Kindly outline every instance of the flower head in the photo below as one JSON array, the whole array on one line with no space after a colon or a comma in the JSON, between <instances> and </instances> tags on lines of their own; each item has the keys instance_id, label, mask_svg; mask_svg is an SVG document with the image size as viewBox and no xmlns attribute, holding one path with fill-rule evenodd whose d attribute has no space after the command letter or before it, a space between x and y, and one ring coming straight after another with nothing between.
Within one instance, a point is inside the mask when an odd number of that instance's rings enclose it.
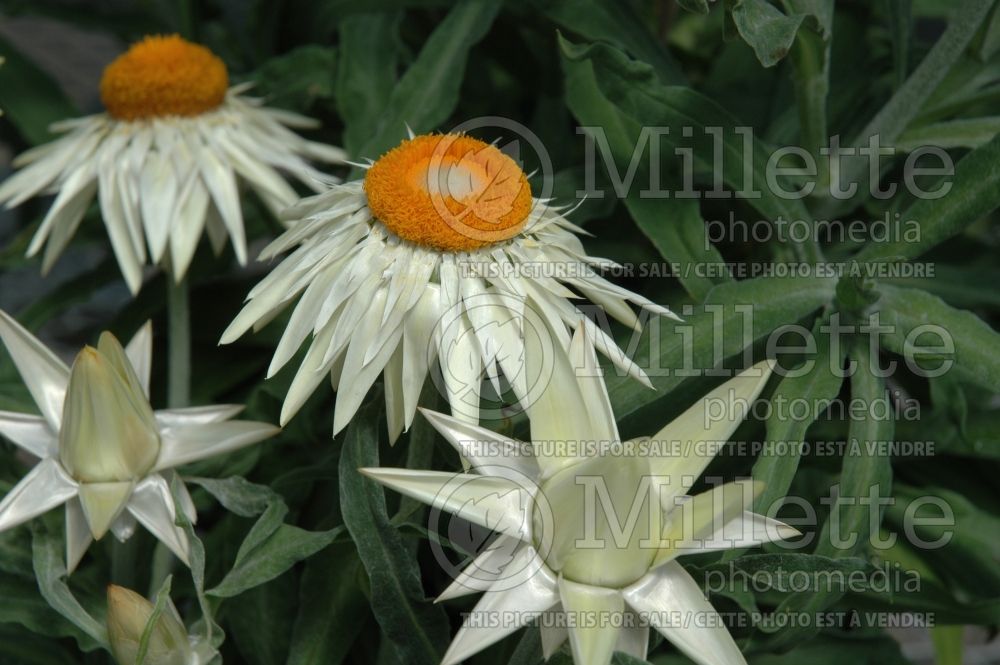
<instances>
[{"instance_id":1,"label":"flower head","mask_svg":"<svg viewBox=\"0 0 1000 665\"><path fill-rule=\"evenodd\" d=\"M0 335L42 416L0 411L0 434L41 461L0 501L0 532L9 529L65 503L66 509L68 570L73 571L92 541L101 538L110 530L122 541L131 536L138 521L186 563L189 545L186 533L174 523L180 509L192 523L196 518L194 505L181 482L179 505L170 487L174 467L253 444L274 435L279 429L266 423L231 419L243 409L235 404L152 411L148 397L152 342L151 325L147 323L124 349L110 333L102 333L97 348L87 347L80 352L71 369L6 313L0 311Z\"/></svg>"},{"instance_id":2,"label":"flower head","mask_svg":"<svg viewBox=\"0 0 1000 665\"><path fill-rule=\"evenodd\" d=\"M298 198L282 173L289 174L317 192L330 179L311 167L307 160L342 163L344 154L340 149L305 140L289 129L315 127L315 122L290 112L263 107L259 100L243 96L246 84L228 88L226 65L206 48L175 36L148 36L107 66L101 81L101 98L108 112L57 123L51 128L64 136L23 153L13 163L22 169L0 185L0 201L11 208L41 193L52 192L56 197L28 248L29 257L45 248L41 269L46 273L69 243L95 195L121 272L133 294L141 288L144 263L163 265L178 281L185 275L204 230L215 252L222 252L228 235L240 264L246 261L246 242L238 186L242 179L275 213Z\"/></svg>"},{"instance_id":3,"label":"flower head","mask_svg":"<svg viewBox=\"0 0 1000 665\"><path fill-rule=\"evenodd\" d=\"M154 605L137 593L121 586L109 585L107 592L108 612L107 619L109 640L112 653L119 665L132 665L136 663L141 641L147 625L154 612ZM194 655L187 633L172 604L167 607L156 619L148 640L145 661L149 665L193 665Z\"/></svg>"},{"instance_id":4,"label":"flower head","mask_svg":"<svg viewBox=\"0 0 1000 665\"><path fill-rule=\"evenodd\" d=\"M756 399L771 371L765 362L731 379L650 438L621 442L592 349L579 329L569 351L580 376L558 355L550 387L531 408L532 443L521 443L439 413L424 411L430 423L470 461L475 474L369 468L360 471L384 485L499 533L498 539L480 553L438 600L485 591L473 614L480 615L462 627L443 659L444 665L460 662L539 617L546 658L568 638L578 665L607 665L616 649L645 660L650 624L696 663L711 665L745 664L739 649L693 578L675 560L686 554L751 546L796 535L791 527L748 510L760 485L740 480L689 498L687 492L745 415L745 405ZM706 420L708 402L720 400L727 406L725 417ZM675 447L688 452L682 456L671 455Z\"/></svg>"},{"instance_id":5,"label":"flower head","mask_svg":"<svg viewBox=\"0 0 1000 665\"><path fill-rule=\"evenodd\" d=\"M261 260L294 250L250 292L245 306L221 337L226 344L272 320L280 311L298 301L272 359L268 376L282 368L308 339L312 341L287 394L280 419L287 423L327 375L337 389L334 435L346 425L379 375L384 374L388 426L392 441L413 422L422 385L436 362L441 366L442 385L455 416L478 423L482 381L489 380L500 394L508 387L525 407L539 387L529 382L522 361L530 337L542 338L563 353L581 314L572 302L582 294L628 325L638 327L639 321L630 304L669 317L670 311L603 278L598 272L613 262L587 255L563 209L533 197L526 173L496 147L462 134L412 136L370 165L363 180L334 185L321 194L305 199L284 213L293 225L261 253ZM604 330L588 319L585 324L594 344L617 366L648 385L647 377Z\"/></svg>"}]
</instances>

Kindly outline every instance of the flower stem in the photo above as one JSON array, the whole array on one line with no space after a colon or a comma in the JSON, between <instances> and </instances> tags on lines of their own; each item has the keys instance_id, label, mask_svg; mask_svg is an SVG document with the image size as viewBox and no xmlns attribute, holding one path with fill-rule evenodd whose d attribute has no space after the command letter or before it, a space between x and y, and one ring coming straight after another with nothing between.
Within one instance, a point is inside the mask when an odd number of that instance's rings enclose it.
<instances>
[{"instance_id":1,"label":"flower stem","mask_svg":"<svg viewBox=\"0 0 1000 665\"><path fill-rule=\"evenodd\" d=\"M190 374L191 362L190 353L191 337L188 282L186 276L178 282L167 272L168 360L168 407L173 408L188 406L190 399Z\"/></svg>"}]
</instances>

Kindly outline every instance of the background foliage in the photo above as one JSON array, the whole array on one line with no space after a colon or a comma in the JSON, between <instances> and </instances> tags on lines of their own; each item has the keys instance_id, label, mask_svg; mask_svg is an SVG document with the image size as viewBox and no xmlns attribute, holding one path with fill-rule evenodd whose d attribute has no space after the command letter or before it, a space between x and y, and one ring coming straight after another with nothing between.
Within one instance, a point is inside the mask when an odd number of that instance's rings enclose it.
<instances>
[{"instance_id":1,"label":"background foliage","mask_svg":"<svg viewBox=\"0 0 1000 665\"><path fill-rule=\"evenodd\" d=\"M920 551L901 544L880 556L922 573L919 593L794 593L782 588L712 597L722 610L933 612L939 624L996 626L1000 621L1000 502L995 479L1000 468L1000 359L996 206L1000 201L1000 14L991 0L782 0L530 0L502 3L485 0L173 0L117 1L2 0L4 15L39 15L127 43L147 33L177 32L204 43L225 59L235 81L252 80L270 104L306 113L324 122L315 137L346 147L355 158L376 157L404 136L406 122L417 132L443 130L470 118L493 114L522 122L542 139L556 167L555 196L568 202L584 184L584 142L577 125L604 126L609 155L624 173L642 125L671 126L663 146L693 149L700 188L709 189L713 145L701 131L685 139L679 127L723 126L730 151L736 125L753 127L760 156L752 169L763 198L685 200L604 197L585 201L572 218L596 235L585 241L590 252L625 262L775 264L828 260L874 265L920 259L936 266L934 278L869 279L862 276L623 278L621 283L683 313L693 337L666 323L652 354L643 338L635 354L658 367L711 368L720 344L731 367L764 355L767 336L790 323L815 329L836 314L856 322L875 311L904 332L882 336L874 347L862 334L781 359L785 366L816 359L813 372L771 383L772 399L913 396L922 404L920 420L840 419L818 412L801 422L750 419L735 437L744 440L933 440L936 457L721 456L708 475L753 475L769 482L764 503L790 492L816 501L839 482L842 498L862 494L874 482L899 501L925 494L945 498L958 514L954 539L941 551ZM429 600L448 583L431 553L423 510L363 480L353 469L378 463L456 469L455 455L420 422L394 449L385 445L377 396L344 435L330 441L331 390L320 391L276 440L187 470L185 476L225 479L197 481L201 551L192 575L175 568L171 593L187 620L219 642L226 661L258 665L357 662L436 664L471 599L434 606ZM61 514L0 536L0 663L102 663L104 585L111 581L154 595L172 565L141 530L126 546L101 542L69 582L58 575ZM58 274L27 301L18 291L38 265L21 257L46 205L37 201L8 216L8 236L0 253L4 300L20 302L19 321L72 349L107 327L125 338L150 316L163 331L163 276L153 278L134 301L126 298L94 208ZM900 182L905 151L927 144L945 147L958 163L951 194L939 200L913 200L903 187L891 198L782 200L762 187L768 145L796 144L816 154L831 134L859 146L874 132L903 151L880 175L883 183ZM262 381L281 321L231 347L216 347L218 337L265 265L237 271L229 254L217 260L202 246L192 269L195 381L193 402L246 402L249 418L276 421L290 373ZM877 627L784 627L763 624L733 630L752 664L906 662L896 643ZM897 212L920 223L920 242L872 243L789 241L704 243L705 219L879 219ZM0 137L17 151L46 140L49 122L82 113L39 64L0 40L6 62L0 70ZM623 436L650 433L688 405L718 378L654 377L655 393L623 377L608 379ZM863 371L844 381L827 370L848 360L900 359L906 331L925 321L945 326L955 339L956 370L930 381L902 368L887 380ZM739 569L863 569L879 563L863 542L853 551L834 550L822 528L813 554L737 553ZM526 631L473 658L477 665L539 663L538 631ZM0 409L33 409L7 356L0 358ZM272 238L279 227L255 201L247 200L250 238ZM934 629L940 663L960 663L962 642L947 626ZM0 491L20 478L25 464L6 443L0 451ZM665 664L686 661L658 640L649 660ZM162 353L156 355L153 401L161 404L165 392ZM900 532L902 512L890 507L880 519L884 533ZM732 190L743 185L742 165L732 159L722 178ZM850 525L863 529L870 515L864 506L846 510ZM524 420L514 417L491 427L526 436ZM692 570L722 565L716 556L693 558ZM847 161L843 171L864 181L866 165ZM747 326L739 306L753 305L753 326Z\"/></svg>"}]
</instances>

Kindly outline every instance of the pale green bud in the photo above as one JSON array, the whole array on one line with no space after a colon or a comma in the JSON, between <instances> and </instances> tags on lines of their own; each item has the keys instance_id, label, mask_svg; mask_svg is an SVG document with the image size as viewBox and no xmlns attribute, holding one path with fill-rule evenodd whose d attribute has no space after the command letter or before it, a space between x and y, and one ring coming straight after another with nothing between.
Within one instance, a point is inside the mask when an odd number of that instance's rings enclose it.
<instances>
[{"instance_id":1,"label":"pale green bud","mask_svg":"<svg viewBox=\"0 0 1000 665\"><path fill-rule=\"evenodd\" d=\"M78 355L72 367L64 405L59 440L60 460L69 474L81 483L112 483L134 481L142 478L152 469L158 457L160 444L153 412L138 380L119 342L110 333L103 333L97 348L85 347Z\"/></svg>"},{"instance_id":2,"label":"pale green bud","mask_svg":"<svg viewBox=\"0 0 1000 665\"><path fill-rule=\"evenodd\" d=\"M565 578L578 583L615 588L628 585L648 573L659 543L661 513L655 489L650 482L648 462L640 458L613 455L592 458L564 469L542 484L533 517L533 539L547 565ZM548 509L542 509L538 504L547 501Z\"/></svg>"},{"instance_id":3,"label":"pale green bud","mask_svg":"<svg viewBox=\"0 0 1000 665\"><path fill-rule=\"evenodd\" d=\"M108 604L108 633L112 653L120 665L132 665L136 662L142 637L154 609L153 604L135 592L120 586L110 585L107 592ZM157 618L152 628L144 663L148 665L190 665L193 660L192 649L185 628L175 616L171 607L167 607Z\"/></svg>"}]
</instances>

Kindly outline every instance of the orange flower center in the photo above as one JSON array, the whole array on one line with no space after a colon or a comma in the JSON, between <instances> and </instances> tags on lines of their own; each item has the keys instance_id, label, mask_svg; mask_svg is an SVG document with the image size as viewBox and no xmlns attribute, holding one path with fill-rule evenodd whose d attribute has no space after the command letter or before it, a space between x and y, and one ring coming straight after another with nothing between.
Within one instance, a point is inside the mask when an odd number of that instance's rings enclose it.
<instances>
[{"instance_id":1,"label":"orange flower center","mask_svg":"<svg viewBox=\"0 0 1000 665\"><path fill-rule=\"evenodd\" d=\"M176 35L168 36L150 36L135 44L105 68L100 85L101 99L110 114L117 119L130 120L168 116L194 116L216 108L224 101L229 81L225 64L207 48L187 41Z\"/></svg>"},{"instance_id":2,"label":"orange flower center","mask_svg":"<svg viewBox=\"0 0 1000 665\"><path fill-rule=\"evenodd\" d=\"M398 236L413 243L443 251L468 251L506 240L516 235L523 229L532 206L531 190L525 174L513 160L494 146L465 135L421 135L403 142L380 158L367 172L363 186L373 215Z\"/></svg>"}]
</instances>

